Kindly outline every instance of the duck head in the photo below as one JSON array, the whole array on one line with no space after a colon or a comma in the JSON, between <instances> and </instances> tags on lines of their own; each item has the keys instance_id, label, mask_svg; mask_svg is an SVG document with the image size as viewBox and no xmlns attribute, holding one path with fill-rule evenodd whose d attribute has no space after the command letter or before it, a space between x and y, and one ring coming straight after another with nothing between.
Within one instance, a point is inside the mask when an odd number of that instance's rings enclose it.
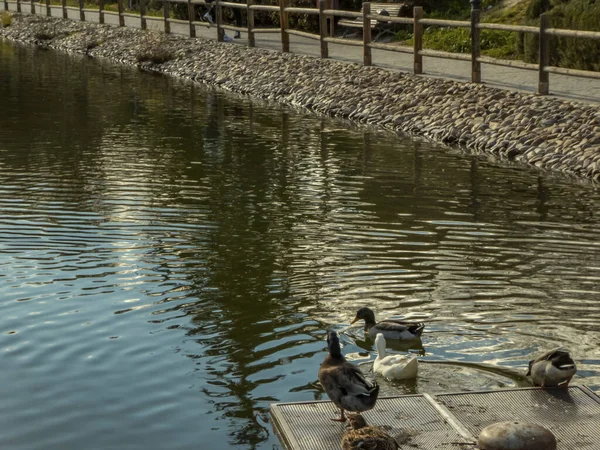
<instances>
[{"instance_id":1,"label":"duck head","mask_svg":"<svg viewBox=\"0 0 600 450\"><path fill-rule=\"evenodd\" d=\"M384 358L386 355L386 340L383 334L379 332L376 336L375 341L375 345L377 352L378 356L376 357L380 358Z\"/></svg>"},{"instance_id":2,"label":"duck head","mask_svg":"<svg viewBox=\"0 0 600 450\"><path fill-rule=\"evenodd\" d=\"M341 351L339 339L335 331L329 331L327 334L327 342L329 354L333 357L341 357Z\"/></svg>"},{"instance_id":3,"label":"duck head","mask_svg":"<svg viewBox=\"0 0 600 450\"><path fill-rule=\"evenodd\" d=\"M356 430L363 428L367 426L366 420L364 418L361 414L355 414L351 415L348 415L349 425L351 429Z\"/></svg>"},{"instance_id":4,"label":"duck head","mask_svg":"<svg viewBox=\"0 0 600 450\"><path fill-rule=\"evenodd\" d=\"M526 374L526 376L531 376L531 373L533 365L535 360L530 360L528 363L528 370Z\"/></svg>"},{"instance_id":5,"label":"duck head","mask_svg":"<svg viewBox=\"0 0 600 450\"><path fill-rule=\"evenodd\" d=\"M375 322L375 317L374 313L371 309L367 307L362 307L364 308L361 308L357 311L356 316L351 323L352 324L353 324L359 320L364 319L366 324L367 323L374 324Z\"/></svg>"},{"instance_id":6,"label":"duck head","mask_svg":"<svg viewBox=\"0 0 600 450\"><path fill-rule=\"evenodd\" d=\"M552 365L558 369L563 370L571 370L575 367L575 363L568 351L559 350L554 353L550 359Z\"/></svg>"}]
</instances>

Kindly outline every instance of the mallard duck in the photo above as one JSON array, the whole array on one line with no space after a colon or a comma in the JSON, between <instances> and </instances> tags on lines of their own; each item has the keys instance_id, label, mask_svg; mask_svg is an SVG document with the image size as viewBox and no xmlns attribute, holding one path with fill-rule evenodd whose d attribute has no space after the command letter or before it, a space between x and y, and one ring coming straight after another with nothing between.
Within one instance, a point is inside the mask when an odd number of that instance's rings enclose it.
<instances>
[{"instance_id":1,"label":"mallard duck","mask_svg":"<svg viewBox=\"0 0 600 450\"><path fill-rule=\"evenodd\" d=\"M374 426L368 426L364 418L360 414L348 415L351 429L344 434L342 438L341 447L344 450L352 450L356 449L369 450L395 450L399 448L397 441L381 428Z\"/></svg>"},{"instance_id":2,"label":"mallard duck","mask_svg":"<svg viewBox=\"0 0 600 450\"><path fill-rule=\"evenodd\" d=\"M331 331L326 334L329 354L321 364L318 374L318 379L331 401L342 411L339 419L335 418L331 420L346 422L344 411L361 412L374 408L379 391L379 386L374 382L366 379L358 367L350 363L342 356L337 332Z\"/></svg>"},{"instance_id":3,"label":"mallard duck","mask_svg":"<svg viewBox=\"0 0 600 450\"><path fill-rule=\"evenodd\" d=\"M386 319L376 324L374 312L370 308L364 307L358 310L354 319L351 323L352 324L362 319L366 322L364 329L370 336L373 341L378 333L383 334L386 339L397 340L419 339L425 327L424 323L419 323L413 324L393 319Z\"/></svg>"},{"instance_id":4,"label":"mallard duck","mask_svg":"<svg viewBox=\"0 0 600 450\"><path fill-rule=\"evenodd\" d=\"M532 381L535 386L548 387L556 387L560 386L567 387L570 381L577 371L577 367L574 361L571 357L568 351L564 350L559 347L547 352L535 359L529 361L529 368L526 376L531 376Z\"/></svg>"},{"instance_id":5,"label":"mallard duck","mask_svg":"<svg viewBox=\"0 0 600 450\"><path fill-rule=\"evenodd\" d=\"M375 339L375 343L378 354L373 364L373 371L380 374L389 379L408 379L417 377L418 367L418 361L416 355L392 355L386 356L386 341L382 333L378 333Z\"/></svg>"}]
</instances>

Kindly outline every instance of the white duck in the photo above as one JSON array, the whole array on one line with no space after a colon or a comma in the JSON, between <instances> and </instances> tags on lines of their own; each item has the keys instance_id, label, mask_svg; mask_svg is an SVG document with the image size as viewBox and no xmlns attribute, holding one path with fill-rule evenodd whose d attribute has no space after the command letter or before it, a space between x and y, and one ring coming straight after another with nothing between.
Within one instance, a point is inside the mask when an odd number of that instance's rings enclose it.
<instances>
[{"instance_id":1,"label":"white duck","mask_svg":"<svg viewBox=\"0 0 600 450\"><path fill-rule=\"evenodd\" d=\"M386 341L382 333L378 333L375 339L375 343L378 354L373 364L373 371L380 374L389 379L405 379L416 378L418 371L418 361L416 355L392 355L386 356Z\"/></svg>"}]
</instances>

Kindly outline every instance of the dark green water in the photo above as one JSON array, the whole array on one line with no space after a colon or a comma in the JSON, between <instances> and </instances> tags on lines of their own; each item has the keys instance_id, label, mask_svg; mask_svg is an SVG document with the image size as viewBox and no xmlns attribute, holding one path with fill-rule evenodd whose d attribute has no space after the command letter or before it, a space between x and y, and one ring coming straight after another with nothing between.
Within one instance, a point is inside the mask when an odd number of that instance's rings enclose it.
<instances>
[{"instance_id":1,"label":"dark green water","mask_svg":"<svg viewBox=\"0 0 600 450\"><path fill-rule=\"evenodd\" d=\"M318 365L325 355L324 330L346 328L360 306L371 305L380 317L393 315L427 322L421 353L428 359L459 360L523 371L530 356L557 345L566 345L580 364L575 382L600 388L600 193L589 185L450 151L428 143L360 129L106 63L0 43L0 449L270 449L279 445L268 421L269 402L324 399L316 380ZM450 372L425 363L417 382L384 384L385 393L494 388L519 384L518 378L455 366ZM341 334L345 353L358 362L374 359L373 345L354 327Z\"/></svg>"}]
</instances>

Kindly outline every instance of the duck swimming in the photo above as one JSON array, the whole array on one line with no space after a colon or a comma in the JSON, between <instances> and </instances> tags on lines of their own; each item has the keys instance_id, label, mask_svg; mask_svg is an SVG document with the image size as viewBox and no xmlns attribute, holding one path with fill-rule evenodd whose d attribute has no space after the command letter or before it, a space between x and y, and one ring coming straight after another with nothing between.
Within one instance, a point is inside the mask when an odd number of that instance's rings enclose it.
<instances>
[{"instance_id":1,"label":"duck swimming","mask_svg":"<svg viewBox=\"0 0 600 450\"><path fill-rule=\"evenodd\" d=\"M352 450L356 449L369 450L395 450L399 448L397 441L381 428L374 426L368 426L364 418L360 414L348 415L351 429L346 432L342 438L341 447L344 450Z\"/></svg>"},{"instance_id":2,"label":"duck swimming","mask_svg":"<svg viewBox=\"0 0 600 450\"><path fill-rule=\"evenodd\" d=\"M360 369L347 361L341 353L339 339L336 332L330 330L327 334L327 342L329 353L321 364L318 374L319 381L330 399L341 411L340 418L331 419L343 422L347 420L344 411L361 412L372 409L376 402L380 387L373 381L366 379Z\"/></svg>"},{"instance_id":3,"label":"duck swimming","mask_svg":"<svg viewBox=\"0 0 600 450\"><path fill-rule=\"evenodd\" d=\"M577 367L574 361L571 357L568 351L564 350L559 347L547 352L535 359L529 361L529 368L526 376L531 376L534 386L549 387L559 387L557 386L567 387L570 381L577 371Z\"/></svg>"},{"instance_id":4,"label":"duck swimming","mask_svg":"<svg viewBox=\"0 0 600 450\"><path fill-rule=\"evenodd\" d=\"M386 319L376 324L374 311L367 307L363 307L358 310L354 319L351 323L351 325L361 319L365 321L365 325L364 329L374 341L378 333L382 333L385 339L398 340L403 340L416 339L420 338L425 326L423 323L419 323L413 324L393 319Z\"/></svg>"},{"instance_id":5,"label":"duck swimming","mask_svg":"<svg viewBox=\"0 0 600 450\"><path fill-rule=\"evenodd\" d=\"M375 343L378 354L373 364L373 371L380 374L389 379L407 379L416 378L418 371L418 361L416 355L392 355L386 356L386 341L382 333L378 333L375 339Z\"/></svg>"}]
</instances>

